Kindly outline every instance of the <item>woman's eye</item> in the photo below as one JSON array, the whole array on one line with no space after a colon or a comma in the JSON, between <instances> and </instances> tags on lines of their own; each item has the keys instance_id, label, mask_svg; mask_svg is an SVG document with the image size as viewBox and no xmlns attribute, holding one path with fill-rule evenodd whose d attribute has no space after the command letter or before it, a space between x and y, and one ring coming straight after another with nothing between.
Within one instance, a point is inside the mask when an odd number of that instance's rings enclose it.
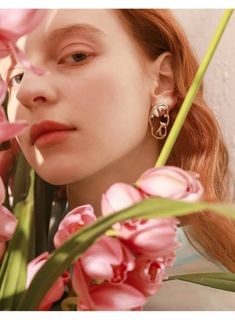
<instances>
[{"instance_id":1,"label":"woman's eye","mask_svg":"<svg viewBox=\"0 0 235 323\"><path fill-rule=\"evenodd\" d=\"M24 73L21 73L17 74L10 78L10 82L7 84L13 86L17 84L21 84L20 83L23 78Z\"/></svg>"},{"instance_id":2,"label":"woman's eye","mask_svg":"<svg viewBox=\"0 0 235 323\"><path fill-rule=\"evenodd\" d=\"M60 63L77 63L82 61L86 59L89 55L83 52L75 52L75 53L68 55L63 58L58 62Z\"/></svg>"}]
</instances>

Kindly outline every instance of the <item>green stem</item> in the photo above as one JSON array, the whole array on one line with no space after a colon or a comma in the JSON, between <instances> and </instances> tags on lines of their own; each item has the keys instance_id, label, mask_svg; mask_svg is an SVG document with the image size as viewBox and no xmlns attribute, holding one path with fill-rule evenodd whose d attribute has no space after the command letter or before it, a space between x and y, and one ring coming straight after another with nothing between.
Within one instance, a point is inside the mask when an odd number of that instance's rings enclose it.
<instances>
[{"instance_id":1,"label":"green stem","mask_svg":"<svg viewBox=\"0 0 235 323\"><path fill-rule=\"evenodd\" d=\"M155 166L156 167L164 166L170 154L176 140L183 125L192 104L201 84L204 75L213 56L221 38L226 27L233 12L233 9L226 9L220 21L213 37L198 69L191 86L185 98L177 116L173 125L166 141L162 149L158 159Z\"/></svg>"}]
</instances>

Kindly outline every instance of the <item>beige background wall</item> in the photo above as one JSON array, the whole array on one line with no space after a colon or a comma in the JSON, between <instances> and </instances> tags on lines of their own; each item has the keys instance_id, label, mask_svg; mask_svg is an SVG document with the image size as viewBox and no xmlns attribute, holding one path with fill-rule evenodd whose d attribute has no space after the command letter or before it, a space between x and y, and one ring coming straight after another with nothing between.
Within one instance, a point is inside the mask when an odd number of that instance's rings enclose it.
<instances>
[{"instance_id":1,"label":"beige background wall","mask_svg":"<svg viewBox=\"0 0 235 323\"><path fill-rule=\"evenodd\" d=\"M229 149L230 155L230 166L233 172L233 181L235 186L235 12L234 12L226 29L217 50L205 76L205 96L208 102L213 109L222 129L224 137ZM214 31L223 13L223 10L213 9L174 9L173 12L176 17L184 28L186 33L199 60L201 60L214 33ZM235 198L235 191L234 193L234 200Z\"/></svg>"}]
</instances>

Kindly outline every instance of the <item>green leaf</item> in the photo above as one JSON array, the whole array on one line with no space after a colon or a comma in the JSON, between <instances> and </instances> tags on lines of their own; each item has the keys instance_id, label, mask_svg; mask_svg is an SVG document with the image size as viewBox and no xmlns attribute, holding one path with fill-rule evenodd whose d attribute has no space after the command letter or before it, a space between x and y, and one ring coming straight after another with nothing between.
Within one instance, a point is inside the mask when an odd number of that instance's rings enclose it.
<instances>
[{"instance_id":1,"label":"green leaf","mask_svg":"<svg viewBox=\"0 0 235 323\"><path fill-rule=\"evenodd\" d=\"M115 223L118 222L129 219L138 218L146 219L159 217L164 218L179 215L181 216L195 212L210 210L226 216L235 218L235 204L226 204L210 203L202 201L196 203L179 201L175 200L159 198L149 198L131 207L106 217L101 217L93 224L84 228L74 235L59 248L52 253L49 259L41 268L37 273L31 283L22 300L22 304L16 309L23 310L33 310L39 305L45 294L49 289L57 278L90 246Z\"/></svg>"},{"instance_id":2,"label":"green leaf","mask_svg":"<svg viewBox=\"0 0 235 323\"><path fill-rule=\"evenodd\" d=\"M0 310L12 310L16 308L22 296L23 291L25 290L26 276L27 265L30 253L33 215L33 195L34 177L34 173L31 171L31 183L28 195L25 201L21 201L17 203L14 210L14 214L16 214L19 221L13 238L10 240L7 253L2 264L0 272Z\"/></svg>"},{"instance_id":3,"label":"green leaf","mask_svg":"<svg viewBox=\"0 0 235 323\"><path fill-rule=\"evenodd\" d=\"M227 291L235 292L235 273L203 273L199 274L189 274L181 275L169 276L167 280L179 280L186 281L218 289L226 290Z\"/></svg>"}]
</instances>

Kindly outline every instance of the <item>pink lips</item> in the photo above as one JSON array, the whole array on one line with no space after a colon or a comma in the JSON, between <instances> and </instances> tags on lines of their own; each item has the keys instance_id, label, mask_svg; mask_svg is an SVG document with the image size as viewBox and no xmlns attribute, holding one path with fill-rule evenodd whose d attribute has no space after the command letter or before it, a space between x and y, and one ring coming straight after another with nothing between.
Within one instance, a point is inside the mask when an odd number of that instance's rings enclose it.
<instances>
[{"instance_id":1,"label":"pink lips","mask_svg":"<svg viewBox=\"0 0 235 323\"><path fill-rule=\"evenodd\" d=\"M71 131L76 129L76 128L69 125L64 124L60 123L50 120L45 120L43 121L32 125L30 131L30 141L33 146L36 143L42 146L49 145L55 143L64 139L70 132Z\"/></svg>"}]
</instances>

